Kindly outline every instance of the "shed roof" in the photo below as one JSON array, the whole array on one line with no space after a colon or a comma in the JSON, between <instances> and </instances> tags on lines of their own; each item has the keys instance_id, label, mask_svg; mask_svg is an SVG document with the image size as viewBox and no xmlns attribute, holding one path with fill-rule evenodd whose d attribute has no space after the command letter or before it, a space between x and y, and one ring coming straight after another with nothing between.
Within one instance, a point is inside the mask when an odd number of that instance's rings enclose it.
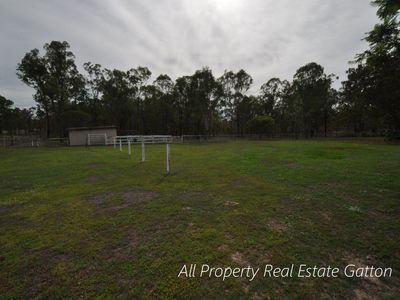
<instances>
[{"instance_id":1,"label":"shed roof","mask_svg":"<svg viewBox=\"0 0 400 300\"><path fill-rule=\"evenodd\" d=\"M111 129L117 129L117 126L96 126L92 127L78 127L70 128L66 128L67 131L73 131L88 130Z\"/></svg>"}]
</instances>

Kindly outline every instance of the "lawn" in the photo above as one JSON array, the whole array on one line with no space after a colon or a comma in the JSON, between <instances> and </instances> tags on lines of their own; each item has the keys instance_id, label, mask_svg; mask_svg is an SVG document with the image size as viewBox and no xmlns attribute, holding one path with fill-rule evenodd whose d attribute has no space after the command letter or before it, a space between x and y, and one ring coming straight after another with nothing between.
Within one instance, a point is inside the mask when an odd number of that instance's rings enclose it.
<instances>
[{"instance_id":1,"label":"lawn","mask_svg":"<svg viewBox=\"0 0 400 300\"><path fill-rule=\"evenodd\" d=\"M140 163L140 148L134 145L132 157L111 147L75 148L9 148L0 150L0 299L61 298L232 298L361 298L365 297L400 298L400 147L395 145L377 145L346 141L239 141L213 144L171 144L171 176L165 176L165 145L146 145L146 162ZM393 276L389 278L282 278L257 277L251 282L246 278L187 278L177 276L184 264L239 267L272 265L283 267L292 264L344 266L351 263L360 266L370 265L394 268Z\"/></svg>"}]
</instances>

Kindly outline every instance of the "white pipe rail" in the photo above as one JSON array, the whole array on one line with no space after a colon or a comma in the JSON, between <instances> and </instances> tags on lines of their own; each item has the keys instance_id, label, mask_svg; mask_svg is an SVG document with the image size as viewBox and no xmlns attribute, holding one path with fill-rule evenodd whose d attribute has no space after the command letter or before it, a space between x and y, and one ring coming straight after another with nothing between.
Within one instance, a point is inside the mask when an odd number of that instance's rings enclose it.
<instances>
[{"instance_id":1,"label":"white pipe rail","mask_svg":"<svg viewBox=\"0 0 400 300\"><path fill-rule=\"evenodd\" d=\"M141 157L141 161L144 162L145 160L145 146L144 142L142 142L141 147L142 150L141 155L142 153Z\"/></svg>"},{"instance_id":2,"label":"white pipe rail","mask_svg":"<svg viewBox=\"0 0 400 300\"><path fill-rule=\"evenodd\" d=\"M128 144L128 140L132 144L139 144L143 143L154 144L162 144L169 143L173 141L173 137L170 135L128 135L126 136L115 136L114 139L115 141L120 143L123 144Z\"/></svg>"},{"instance_id":3,"label":"white pipe rail","mask_svg":"<svg viewBox=\"0 0 400 300\"><path fill-rule=\"evenodd\" d=\"M170 144L166 144L166 161L167 175L170 175Z\"/></svg>"}]
</instances>

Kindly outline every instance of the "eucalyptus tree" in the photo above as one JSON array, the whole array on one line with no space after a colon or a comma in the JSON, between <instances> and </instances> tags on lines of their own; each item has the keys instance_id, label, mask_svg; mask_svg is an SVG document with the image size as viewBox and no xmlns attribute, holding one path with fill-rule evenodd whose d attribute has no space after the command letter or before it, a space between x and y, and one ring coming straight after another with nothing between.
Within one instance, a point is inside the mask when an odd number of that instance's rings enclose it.
<instances>
[{"instance_id":1,"label":"eucalyptus tree","mask_svg":"<svg viewBox=\"0 0 400 300\"><path fill-rule=\"evenodd\" d=\"M288 83L286 81L282 81L278 78L272 78L265 83L261 85L259 98L261 103L262 114L266 115L273 116L275 111L276 106L281 102L283 97L285 88Z\"/></svg>"},{"instance_id":2,"label":"eucalyptus tree","mask_svg":"<svg viewBox=\"0 0 400 300\"><path fill-rule=\"evenodd\" d=\"M130 97L129 103L132 109L131 117L129 119L129 129L133 129L137 133L143 132L144 128L144 121L143 117L144 109L144 100L145 102L144 93L145 89L148 82L152 74L150 70L146 67L139 66L136 68L132 68L127 71L126 74L129 83Z\"/></svg>"},{"instance_id":3,"label":"eucalyptus tree","mask_svg":"<svg viewBox=\"0 0 400 300\"><path fill-rule=\"evenodd\" d=\"M67 42L53 41L44 45L45 54L41 56L38 49L34 49L27 53L25 55L17 67L17 75L22 81L37 90L34 98L45 112L47 121L47 136L50 136L50 117L53 116L58 128L58 132L61 138L64 134L63 127L63 114L71 102L81 97L84 84L82 75L79 73L75 64L75 55L69 50L70 46Z\"/></svg>"},{"instance_id":4,"label":"eucalyptus tree","mask_svg":"<svg viewBox=\"0 0 400 300\"><path fill-rule=\"evenodd\" d=\"M158 98L158 108L154 108L155 112L158 110L160 111L159 117L162 125L162 133L171 134L174 130L174 117L175 113L173 105L174 105L173 101L173 97L174 83L170 77L165 74L161 74L154 80L153 84L156 89L157 94Z\"/></svg>"},{"instance_id":5,"label":"eucalyptus tree","mask_svg":"<svg viewBox=\"0 0 400 300\"><path fill-rule=\"evenodd\" d=\"M365 39L369 45L369 49L362 53L356 56L356 61L364 71L365 81L369 82L370 86L363 86L362 88L367 90L369 105L374 106L381 117L384 128L389 136L400 138L400 2L395 0L376 0L371 3L378 7L377 14L380 19L380 23L376 24L372 30L367 35Z\"/></svg>"},{"instance_id":6,"label":"eucalyptus tree","mask_svg":"<svg viewBox=\"0 0 400 300\"><path fill-rule=\"evenodd\" d=\"M133 105L131 102L131 96L134 92L129 80L128 75L126 72L117 69L111 70L105 69L104 74L104 80L102 80L100 87L105 108L108 113L110 122L116 125L121 129L127 129L129 126L129 119L131 118L133 111Z\"/></svg>"},{"instance_id":7,"label":"eucalyptus tree","mask_svg":"<svg viewBox=\"0 0 400 300\"><path fill-rule=\"evenodd\" d=\"M90 111L93 116L93 123L98 126L99 113L101 109L101 85L104 80L104 76L103 71L100 64L93 64L90 62L86 62L83 66L87 74L85 78L86 90L86 95L85 99L88 107Z\"/></svg>"},{"instance_id":8,"label":"eucalyptus tree","mask_svg":"<svg viewBox=\"0 0 400 300\"><path fill-rule=\"evenodd\" d=\"M177 111L178 124L177 133L181 135L185 134L189 134L188 130L189 128L189 111L190 109L189 104L189 100L191 93L190 89L191 85L191 76L183 76L176 79L174 86L173 93L174 103L174 107Z\"/></svg>"},{"instance_id":9,"label":"eucalyptus tree","mask_svg":"<svg viewBox=\"0 0 400 300\"><path fill-rule=\"evenodd\" d=\"M295 92L301 101L302 109L303 128L305 137L311 137L318 134L324 119L324 114L327 110L327 104L329 101L329 95L331 87L333 75L325 75L323 67L316 63L312 62L301 67L295 72L293 84Z\"/></svg>"},{"instance_id":10,"label":"eucalyptus tree","mask_svg":"<svg viewBox=\"0 0 400 300\"><path fill-rule=\"evenodd\" d=\"M246 93L252 85L253 81L252 77L242 69L236 73L229 71L225 71L223 75L218 79L218 81L222 87L223 94L221 103L223 107L224 115L226 117L232 122L236 122L236 133L238 134L243 131L245 124L241 123L241 118L239 114L239 106L241 102L244 98Z\"/></svg>"},{"instance_id":11,"label":"eucalyptus tree","mask_svg":"<svg viewBox=\"0 0 400 300\"><path fill-rule=\"evenodd\" d=\"M41 56L38 49L34 49L27 53L26 53L17 67L17 74L18 78L22 80L26 84L31 87L35 89L35 93L33 98L38 104L39 114L42 110L45 119L46 125L46 136L50 137L52 129L51 122L51 118L54 113L52 109L55 105L54 104L54 99L50 97L48 90L50 85L48 84L49 78L49 73L47 68L45 59Z\"/></svg>"},{"instance_id":12,"label":"eucalyptus tree","mask_svg":"<svg viewBox=\"0 0 400 300\"><path fill-rule=\"evenodd\" d=\"M203 134L207 135L211 133L214 119L216 116L216 112L222 92L219 84L212 73L211 69L205 67L200 70L198 70L190 77L189 99L190 111L194 133L197 134Z\"/></svg>"},{"instance_id":13,"label":"eucalyptus tree","mask_svg":"<svg viewBox=\"0 0 400 300\"><path fill-rule=\"evenodd\" d=\"M5 97L0 95L0 133L4 130L9 130L10 128L10 123L13 116L12 114L13 110L12 107L14 103L10 100L5 98Z\"/></svg>"}]
</instances>

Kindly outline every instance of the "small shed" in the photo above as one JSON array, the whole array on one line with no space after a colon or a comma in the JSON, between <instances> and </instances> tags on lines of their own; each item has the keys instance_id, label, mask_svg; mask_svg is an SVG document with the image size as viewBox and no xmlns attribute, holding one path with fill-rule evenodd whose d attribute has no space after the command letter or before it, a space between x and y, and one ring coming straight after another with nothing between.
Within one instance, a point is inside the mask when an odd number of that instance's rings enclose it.
<instances>
[{"instance_id":1,"label":"small shed","mask_svg":"<svg viewBox=\"0 0 400 300\"><path fill-rule=\"evenodd\" d=\"M69 142L70 146L75 146L96 145L106 145L112 142L114 137L117 136L117 126L98 126L96 127L85 127L67 128L69 138Z\"/></svg>"}]
</instances>

